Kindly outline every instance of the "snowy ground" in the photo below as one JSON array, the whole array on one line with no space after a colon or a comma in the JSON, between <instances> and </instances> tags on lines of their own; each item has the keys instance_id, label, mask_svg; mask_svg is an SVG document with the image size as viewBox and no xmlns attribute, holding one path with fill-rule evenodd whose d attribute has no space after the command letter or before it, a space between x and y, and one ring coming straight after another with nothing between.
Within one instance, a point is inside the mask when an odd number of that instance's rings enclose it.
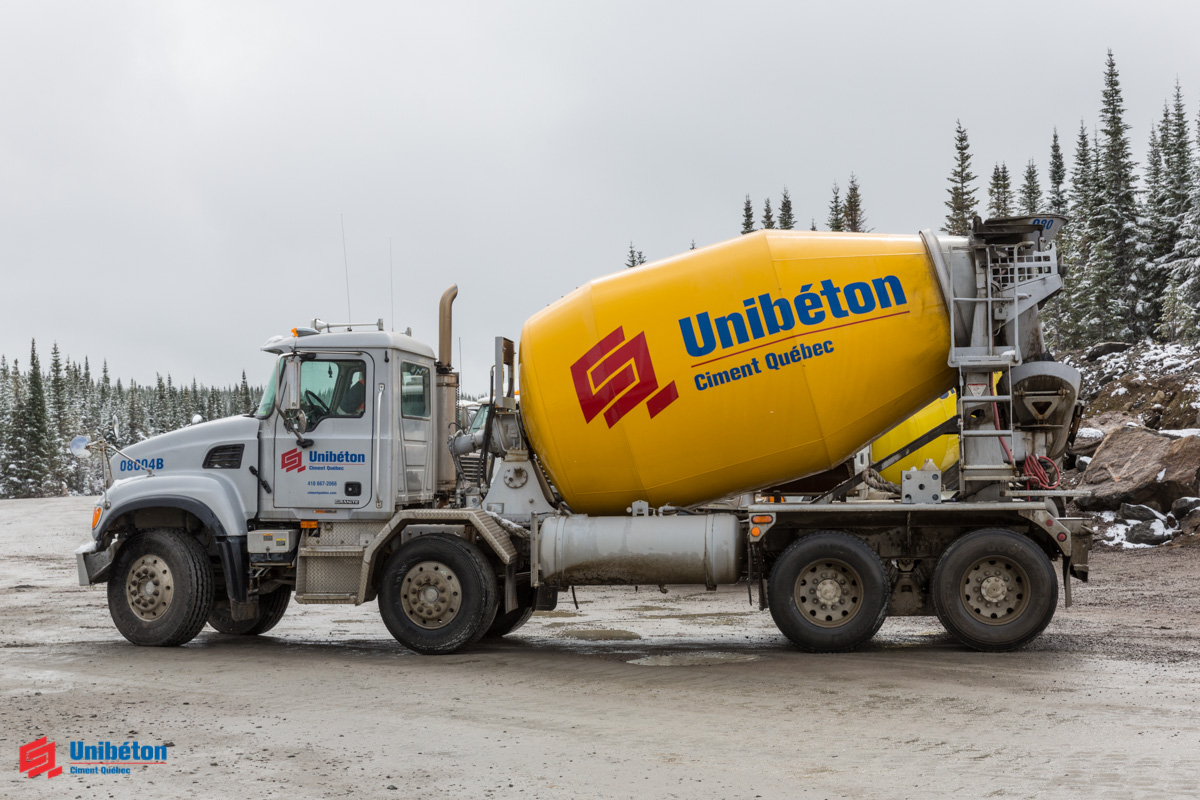
<instances>
[{"instance_id":1,"label":"snowy ground","mask_svg":"<svg viewBox=\"0 0 1200 800\"><path fill-rule=\"evenodd\" d=\"M627 798L1160 797L1194 796L1200 781L1200 547L1094 553L1092 584L1074 584L1076 605L1059 611L1046 634L1022 652L990 656L961 649L929 618L890 619L874 642L853 654L814 657L791 649L739 586L721 592L580 589L578 611L566 602L509 638L447 657L427 658L403 650L388 635L374 606L294 607L268 636L247 639L204 632L186 648L135 649L111 627L103 589L78 587L71 550L86 536L91 500L0 501L0 747L11 764L0 780L2 797L90 797ZM172 742L166 764L137 767L133 775L25 779L15 768L18 746L44 734L57 741L61 766L70 740Z\"/></svg>"}]
</instances>

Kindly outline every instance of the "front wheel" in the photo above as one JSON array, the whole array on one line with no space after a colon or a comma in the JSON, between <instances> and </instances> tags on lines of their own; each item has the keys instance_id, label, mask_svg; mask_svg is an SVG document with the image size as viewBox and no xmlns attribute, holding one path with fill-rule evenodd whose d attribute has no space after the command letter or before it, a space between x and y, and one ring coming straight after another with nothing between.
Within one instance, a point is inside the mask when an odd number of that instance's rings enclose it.
<instances>
[{"instance_id":1,"label":"front wheel","mask_svg":"<svg viewBox=\"0 0 1200 800\"><path fill-rule=\"evenodd\" d=\"M452 535L426 534L410 540L390 557L384 569L378 594L381 617L392 635L403 645L421 654L443 654L452 653L478 640L490 627L496 615L498 600L497 580L489 562L473 543Z\"/></svg>"},{"instance_id":2,"label":"front wheel","mask_svg":"<svg viewBox=\"0 0 1200 800\"><path fill-rule=\"evenodd\" d=\"M138 532L124 544L118 552L107 588L110 614L119 632L132 643L143 646L179 646L193 639L204 626L213 604L214 584L213 570L204 548L195 537L182 530L160 528Z\"/></svg>"},{"instance_id":3,"label":"front wheel","mask_svg":"<svg viewBox=\"0 0 1200 800\"><path fill-rule=\"evenodd\" d=\"M985 529L967 535L952 544L940 558L933 577L932 594L936 614L948 632L965 645L981 651L1004 651L1018 648L1035 638L1047 627L1055 612L1058 598L1057 576L1049 559L1029 538L1009 530Z\"/></svg>"},{"instance_id":4,"label":"front wheel","mask_svg":"<svg viewBox=\"0 0 1200 800\"><path fill-rule=\"evenodd\" d=\"M862 540L841 532L823 531L804 536L793 543L780 555L771 572L768 588L769 609L778 627L797 647L812 652L840 652L852 650L872 638L881 626L886 616L890 585L885 570L877 554Z\"/></svg>"},{"instance_id":5,"label":"front wheel","mask_svg":"<svg viewBox=\"0 0 1200 800\"><path fill-rule=\"evenodd\" d=\"M290 602L291 590L289 586L282 586L273 591L259 596L259 614L250 620L236 620L232 618L228 599L224 598L215 602L207 620L208 624L220 633L231 635L256 635L264 633L275 627L282 618Z\"/></svg>"}]
</instances>

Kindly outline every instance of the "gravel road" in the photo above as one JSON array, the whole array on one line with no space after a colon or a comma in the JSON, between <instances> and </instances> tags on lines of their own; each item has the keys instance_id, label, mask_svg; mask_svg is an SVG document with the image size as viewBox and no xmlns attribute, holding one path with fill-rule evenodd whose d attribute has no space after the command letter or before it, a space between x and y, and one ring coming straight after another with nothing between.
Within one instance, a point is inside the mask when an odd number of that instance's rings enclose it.
<instances>
[{"instance_id":1,"label":"gravel road","mask_svg":"<svg viewBox=\"0 0 1200 800\"><path fill-rule=\"evenodd\" d=\"M78 587L72 550L86 538L91 499L0 501L0 751L11 767L0 775L3 797L127 797L596 798L1196 797L1200 792L1200 547L1093 553L1092 584L1075 586L1075 606L1060 610L1044 636L1020 652L992 656L963 650L930 618L890 619L869 646L846 656L807 655L790 649L767 615L748 605L745 586L724 590L580 589L578 611L567 601L508 638L447 657L417 657L391 640L374 607L292 606L279 626L266 636L240 639L207 631L182 649L140 649L126 643L111 625L102 587ZM44 734L57 742L58 764L67 764L70 740L169 744L167 764L138 766L129 774L26 778L16 770L18 746Z\"/></svg>"}]
</instances>

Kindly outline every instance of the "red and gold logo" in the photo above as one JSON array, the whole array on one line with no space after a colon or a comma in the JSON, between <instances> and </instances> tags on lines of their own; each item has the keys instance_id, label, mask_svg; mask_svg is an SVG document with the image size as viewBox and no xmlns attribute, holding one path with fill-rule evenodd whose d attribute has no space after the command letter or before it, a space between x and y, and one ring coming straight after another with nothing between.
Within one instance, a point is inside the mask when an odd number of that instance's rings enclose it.
<instances>
[{"instance_id":1,"label":"red and gold logo","mask_svg":"<svg viewBox=\"0 0 1200 800\"><path fill-rule=\"evenodd\" d=\"M650 418L654 418L679 397L674 380L660 389L650 355L644 332L626 341L622 328L618 327L588 351L571 366L571 374L585 420L589 423L602 412L609 429L645 400Z\"/></svg>"}]
</instances>

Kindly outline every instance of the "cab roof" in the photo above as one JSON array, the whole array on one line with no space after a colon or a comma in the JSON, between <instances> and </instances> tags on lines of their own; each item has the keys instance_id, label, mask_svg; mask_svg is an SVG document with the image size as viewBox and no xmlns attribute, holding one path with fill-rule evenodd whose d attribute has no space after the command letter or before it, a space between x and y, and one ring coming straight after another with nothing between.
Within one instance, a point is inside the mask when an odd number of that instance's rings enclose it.
<instances>
[{"instance_id":1,"label":"cab roof","mask_svg":"<svg viewBox=\"0 0 1200 800\"><path fill-rule=\"evenodd\" d=\"M392 349L435 360L435 354L430 346L404 333L367 329L361 330L323 332L300 336L281 335L270 338L261 346L261 350L269 353L280 354L296 349L302 351L380 349Z\"/></svg>"}]
</instances>

